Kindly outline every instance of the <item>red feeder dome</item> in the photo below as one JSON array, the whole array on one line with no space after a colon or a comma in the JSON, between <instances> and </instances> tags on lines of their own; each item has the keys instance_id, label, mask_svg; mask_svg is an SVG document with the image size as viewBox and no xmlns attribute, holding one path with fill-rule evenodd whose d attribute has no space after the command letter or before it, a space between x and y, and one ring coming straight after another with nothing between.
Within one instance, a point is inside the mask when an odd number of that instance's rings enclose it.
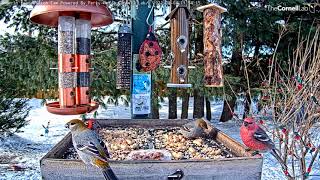
<instances>
[{"instance_id":1,"label":"red feeder dome","mask_svg":"<svg viewBox=\"0 0 320 180\"><path fill-rule=\"evenodd\" d=\"M42 0L35 7L31 13L30 20L36 23L46 25L53 27L58 27L58 62L59 84L59 102L56 102L47 104L47 110L52 113L62 115L72 115L88 113L97 109L99 105L95 102L91 101L90 92L91 46L91 28L111 24L113 21L112 13L102 2L94 0L81 1L75 0L62 0L58 1Z\"/></svg>"}]
</instances>

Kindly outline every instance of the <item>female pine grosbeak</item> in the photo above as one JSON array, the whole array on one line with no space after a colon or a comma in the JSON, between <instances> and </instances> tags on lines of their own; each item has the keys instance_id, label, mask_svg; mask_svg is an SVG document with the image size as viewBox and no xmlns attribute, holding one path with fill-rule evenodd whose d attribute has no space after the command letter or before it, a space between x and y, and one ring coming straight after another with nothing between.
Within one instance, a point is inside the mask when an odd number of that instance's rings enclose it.
<instances>
[{"instance_id":1,"label":"female pine grosbeak","mask_svg":"<svg viewBox=\"0 0 320 180\"><path fill-rule=\"evenodd\" d=\"M270 151L270 152L278 161L282 167L284 171L287 171L287 167L284 162L281 158L276 151L275 146L275 145L270 138L266 133L255 121L252 117L249 117L244 119L243 123L240 129L240 135L243 142L246 146L252 150L265 152L266 151Z\"/></svg>"},{"instance_id":2,"label":"female pine grosbeak","mask_svg":"<svg viewBox=\"0 0 320 180\"><path fill-rule=\"evenodd\" d=\"M180 131L183 136L189 139L193 139L202 137L205 138L215 138L217 134L217 130L213 127L209 121L203 118L201 118L183 125Z\"/></svg>"},{"instance_id":3,"label":"female pine grosbeak","mask_svg":"<svg viewBox=\"0 0 320 180\"><path fill-rule=\"evenodd\" d=\"M103 142L95 132L87 128L83 121L82 121L78 119L73 119L66 124L67 125L65 126L71 130L73 145L77 152L81 160L87 165L92 165L97 167L101 169L106 180L116 180L118 179L110 167L107 158L109 158L109 154L105 145Z\"/></svg>"}]
</instances>

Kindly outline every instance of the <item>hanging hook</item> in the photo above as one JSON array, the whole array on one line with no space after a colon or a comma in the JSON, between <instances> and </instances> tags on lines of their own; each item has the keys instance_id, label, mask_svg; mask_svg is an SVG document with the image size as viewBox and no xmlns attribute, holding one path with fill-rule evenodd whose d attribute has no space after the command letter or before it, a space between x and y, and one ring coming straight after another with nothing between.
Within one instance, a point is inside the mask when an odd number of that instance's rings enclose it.
<instances>
[{"instance_id":1,"label":"hanging hook","mask_svg":"<svg viewBox=\"0 0 320 180\"><path fill-rule=\"evenodd\" d=\"M152 12L153 14L154 7L154 3L153 3L150 11L147 17L146 22L149 26L150 27L150 31L151 31L153 24L154 26L155 21L153 19L151 24L150 25L149 20L150 19Z\"/></svg>"}]
</instances>

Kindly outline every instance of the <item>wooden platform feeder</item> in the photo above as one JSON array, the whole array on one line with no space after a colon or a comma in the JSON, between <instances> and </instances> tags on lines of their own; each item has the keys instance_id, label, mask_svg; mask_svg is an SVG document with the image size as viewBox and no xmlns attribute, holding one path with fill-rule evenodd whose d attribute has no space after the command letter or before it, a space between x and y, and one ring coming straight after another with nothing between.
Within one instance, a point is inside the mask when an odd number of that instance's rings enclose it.
<instances>
[{"instance_id":1,"label":"wooden platform feeder","mask_svg":"<svg viewBox=\"0 0 320 180\"><path fill-rule=\"evenodd\" d=\"M205 87L223 87L223 72L222 61L221 40L222 36L221 25L221 13L226 12L226 9L216 4L213 3L208 5L203 6L196 8L203 13L203 22L204 26L203 30L204 52L204 63L205 75L204 79L205 83Z\"/></svg>"},{"instance_id":2,"label":"wooden platform feeder","mask_svg":"<svg viewBox=\"0 0 320 180\"><path fill-rule=\"evenodd\" d=\"M193 86L188 83L188 66L189 44L189 19L190 13L188 9L185 5L180 5L173 9L172 11L166 18L166 20L170 19L171 33L171 51L173 54L173 60L171 70L171 74L170 83L167 84L167 87L184 88L189 88Z\"/></svg>"},{"instance_id":3,"label":"wooden platform feeder","mask_svg":"<svg viewBox=\"0 0 320 180\"><path fill-rule=\"evenodd\" d=\"M184 174L183 180L210 180L214 179L225 180L256 180L261 179L262 165L263 160L262 160L261 156L251 156L251 152L247 152L243 146L239 143L222 132L218 130L218 134L215 140L229 149L234 156L233 158L212 159L204 160L172 160L160 161L150 160L116 161L110 160L110 165L120 180L167 180L168 176L180 169ZM63 154L69 150L72 146L71 134L68 134L51 150L42 158L40 163L42 178L48 180L66 179L71 180L86 180L103 179L101 172L97 168L86 166L81 160L69 159L63 159ZM146 120L119 119L115 120L97 120L103 129L108 127L115 128L126 128L130 127L145 128L162 128L179 127L189 122L188 120ZM250 168L250 172L246 170Z\"/></svg>"},{"instance_id":4,"label":"wooden platform feeder","mask_svg":"<svg viewBox=\"0 0 320 180\"><path fill-rule=\"evenodd\" d=\"M59 84L59 102L56 102L47 104L47 110L53 114L67 115L82 114L90 112L98 108L98 103L91 101L90 92L91 47L91 27L98 27L113 23L113 18L110 10L101 2L94 0L82 1L86 4L79 5L77 0L54 1L48 0L43 0L38 3L31 12L30 20L35 23L41 24L53 27L58 27L58 62Z\"/></svg>"}]
</instances>

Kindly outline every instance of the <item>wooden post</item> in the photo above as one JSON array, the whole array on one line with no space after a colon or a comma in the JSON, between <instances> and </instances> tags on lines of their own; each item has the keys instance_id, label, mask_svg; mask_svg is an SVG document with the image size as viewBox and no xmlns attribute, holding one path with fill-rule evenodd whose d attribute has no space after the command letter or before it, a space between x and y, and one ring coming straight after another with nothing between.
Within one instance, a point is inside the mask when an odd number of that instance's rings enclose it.
<instances>
[{"instance_id":1,"label":"wooden post","mask_svg":"<svg viewBox=\"0 0 320 180\"><path fill-rule=\"evenodd\" d=\"M226 12L226 9L213 3L208 5L207 5L196 8L203 13L204 18L203 22L204 26L203 31L204 37L203 42L204 40L204 61L205 75L204 79L206 87L223 87L223 72L222 61L221 40L222 36L221 27L221 13Z\"/></svg>"},{"instance_id":2,"label":"wooden post","mask_svg":"<svg viewBox=\"0 0 320 180\"><path fill-rule=\"evenodd\" d=\"M174 56L174 58L171 69L171 83L166 84L169 87L175 87L182 88L191 87L192 85L188 83L188 64L189 42L189 23L188 19L190 14L188 9L186 5L179 5L174 8L170 14L166 18L166 20L170 19L171 33L171 50Z\"/></svg>"}]
</instances>

